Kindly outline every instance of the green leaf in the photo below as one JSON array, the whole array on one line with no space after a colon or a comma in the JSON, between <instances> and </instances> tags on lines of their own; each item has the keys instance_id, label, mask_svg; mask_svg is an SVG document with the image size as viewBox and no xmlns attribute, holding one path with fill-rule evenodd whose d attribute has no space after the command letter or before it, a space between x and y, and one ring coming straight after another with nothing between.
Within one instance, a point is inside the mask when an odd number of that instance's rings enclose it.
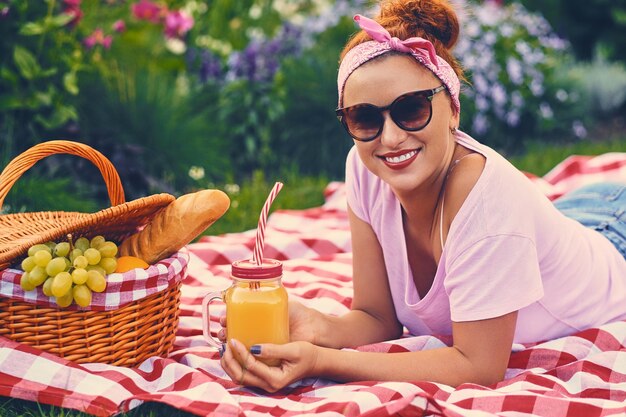
<instances>
[{"instance_id":1,"label":"green leaf","mask_svg":"<svg viewBox=\"0 0 626 417\"><path fill-rule=\"evenodd\" d=\"M77 113L75 108L68 106L59 106L55 110L50 117L45 117L39 114L34 119L48 129L54 129L65 124L70 120L77 120Z\"/></svg>"},{"instance_id":2,"label":"green leaf","mask_svg":"<svg viewBox=\"0 0 626 417\"><path fill-rule=\"evenodd\" d=\"M19 33L26 36L31 36L40 35L44 33L45 31L45 27L42 23L26 22L20 30Z\"/></svg>"},{"instance_id":3,"label":"green leaf","mask_svg":"<svg viewBox=\"0 0 626 417\"><path fill-rule=\"evenodd\" d=\"M79 91L76 74L75 72L69 72L64 75L63 81L65 89L71 94L76 96L79 92Z\"/></svg>"},{"instance_id":4,"label":"green leaf","mask_svg":"<svg viewBox=\"0 0 626 417\"><path fill-rule=\"evenodd\" d=\"M34 55L24 48L19 46L15 46L14 51L14 60L20 72L23 77L30 80L33 79L40 73L41 69Z\"/></svg>"},{"instance_id":5,"label":"green leaf","mask_svg":"<svg viewBox=\"0 0 626 417\"><path fill-rule=\"evenodd\" d=\"M23 108L23 101L13 95L8 95L6 96L0 96L0 111L4 111L18 109Z\"/></svg>"},{"instance_id":6,"label":"green leaf","mask_svg":"<svg viewBox=\"0 0 626 417\"><path fill-rule=\"evenodd\" d=\"M51 68L44 70L39 74L41 78L44 78L49 77L55 75L58 71L58 69L56 68Z\"/></svg>"},{"instance_id":7,"label":"green leaf","mask_svg":"<svg viewBox=\"0 0 626 417\"><path fill-rule=\"evenodd\" d=\"M44 91L39 91L34 93L34 98L36 102L39 106L46 107L51 105L53 100L54 91L42 92Z\"/></svg>"},{"instance_id":8,"label":"green leaf","mask_svg":"<svg viewBox=\"0 0 626 417\"><path fill-rule=\"evenodd\" d=\"M47 23L54 28L60 28L65 26L75 18L75 16L71 14L67 13L62 13L55 16L54 16L47 20Z\"/></svg>"},{"instance_id":9,"label":"green leaf","mask_svg":"<svg viewBox=\"0 0 626 417\"><path fill-rule=\"evenodd\" d=\"M614 21L620 25L622 25L620 26L626 25L626 10L616 7L611 10L611 13Z\"/></svg>"},{"instance_id":10,"label":"green leaf","mask_svg":"<svg viewBox=\"0 0 626 417\"><path fill-rule=\"evenodd\" d=\"M18 79L17 75L14 72L3 66L1 67L0 68L0 79L2 79L7 81L12 84L16 84Z\"/></svg>"}]
</instances>

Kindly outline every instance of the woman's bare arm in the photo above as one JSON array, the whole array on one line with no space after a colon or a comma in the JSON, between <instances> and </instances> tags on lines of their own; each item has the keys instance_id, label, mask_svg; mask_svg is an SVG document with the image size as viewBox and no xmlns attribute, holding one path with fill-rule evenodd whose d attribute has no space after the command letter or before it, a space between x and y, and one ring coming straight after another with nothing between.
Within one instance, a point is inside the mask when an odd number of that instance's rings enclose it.
<instances>
[{"instance_id":1,"label":"woman's bare arm","mask_svg":"<svg viewBox=\"0 0 626 417\"><path fill-rule=\"evenodd\" d=\"M412 381L421 380L437 382L452 386L468 382L489 385L502 380L507 367L511 349L517 316L517 311L492 319L453 324L454 346L423 351L391 354L344 351L320 348L311 375L317 375L340 381L379 380Z\"/></svg>"},{"instance_id":2,"label":"woman's bare arm","mask_svg":"<svg viewBox=\"0 0 626 417\"><path fill-rule=\"evenodd\" d=\"M311 311L312 319L310 325L316 329L316 335L313 341L316 345L335 348L352 347L398 338L402 335L402 327L397 319L388 283L387 274L381 248L377 238L370 226L355 216L351 209L348 209L351 227L353 258L353 281L354 295L350 312L340 317L329 316L318 312Z\"/></svg>"}]
</instances>

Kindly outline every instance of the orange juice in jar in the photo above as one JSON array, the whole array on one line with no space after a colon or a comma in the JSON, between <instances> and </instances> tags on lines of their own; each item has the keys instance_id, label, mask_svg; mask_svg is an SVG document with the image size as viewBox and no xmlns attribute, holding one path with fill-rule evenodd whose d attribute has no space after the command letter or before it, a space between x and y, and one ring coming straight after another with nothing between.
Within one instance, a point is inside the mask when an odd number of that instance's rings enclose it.
<instances>
[{"instance_id":1,"label":"orange juice in jar","mask_svg":"<svg viewBox=\"0 0 626 417\"><path fill-rule=\"evenodd\" d=\"M219 346L211 336L208 330L208 310L209 302L214 299L222 299L226 305L227 340L236 339L245 345L247 349L256 344L266 343L283 344L289 341L288 295L282 284L282 263L276 260L266 258L260 266L249 260L234 262L231 267L231 277L234 283L227 289L219 293L208 294L203 301L203 327L205 339L213 346ZM279 361L265 361L270 365L278 365Z\"/></svg>"}]
</instances>

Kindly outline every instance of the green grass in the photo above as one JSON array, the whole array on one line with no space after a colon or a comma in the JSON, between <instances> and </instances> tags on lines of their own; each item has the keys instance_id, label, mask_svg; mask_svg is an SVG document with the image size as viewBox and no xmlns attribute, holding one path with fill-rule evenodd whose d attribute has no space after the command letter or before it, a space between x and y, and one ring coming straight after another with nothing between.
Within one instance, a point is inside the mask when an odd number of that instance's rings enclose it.
<instances>
[{"instance_id":1,"label":"green grass","mask_svg":"<svg viewBox=\"0 0 626 417\"><path fill-rule=\"evenodd\" d=\"M569 156L574 155L598 155L610 152L626 152L626 136L605 141L582 141L561 145L547 144L536 142L528 144L526 152L522 155L518 156L507 157L517 168L540 176L544 175L560 162Z\"/></svg>"},{"instance_id":2,"label":"green grass","mask_svg":"<svg viewBox=\"0 0 626 417\"><path fill-rule=\"evenodd\" d=\"M209 228L204 233L210 235L218 235L226 233L235 233L256 228L262 208L275 182L267 180L261 172L256 172L251 179L246 180L239 184L223 184L214 187L226 192L232 200L229 210ZM302 209L319 206L324 203L323 191L329 182L328 178L302 177L292 174L287 174L282 178L278 179L283 183L283 187L272 204L270 212L282 209Z\"/></svg>"},{"instance_id":3,"label":"green grass","mask_svg":"<svg viewBox=\"0 0 626 417\"><path fill-rule=\"evenodd\" d=\"M232 184L218 185L214 187L227 191L231 199L231 207L226 214L207 230L208 234L215 235L249 230L255 228L264 202L274 183L259 173L252 178L236 186ZM585 141L564 145L550 145L538 143L529 144L526 154L507 158L518 168L538 175L543 175L560 162L570 155L596 155L609 152L626 152L626 135L625 137L599 142ZM284 187L272 206L272 211L278 209L302 209L321 205L324 201L323 191L329 180L324 178L298 177L294 175L288 175L283 179ZM22 400L0 397L0 417L87 417L88 415L77 411L44 405ZM164 416L180 417L192 415L166 405L157 403L146 403L121 416L128 417L157 417Z\"/></svg>"},{"instance_id":4,"label":"green grass","mask_svg":"<svg viewBox=\"0 0 626 417\"><path fill-rule=\"evenodd\" d=\"M73 410L57 407L16 399L5 397L0 397L0 417L91 417L91 414L87 414ZM194 414L184 412L168 405L159 403L152 402L143 404L130 411L129 413L121 414L120 417L187 417L194 416Z\"/></svg>"}]
</instances>

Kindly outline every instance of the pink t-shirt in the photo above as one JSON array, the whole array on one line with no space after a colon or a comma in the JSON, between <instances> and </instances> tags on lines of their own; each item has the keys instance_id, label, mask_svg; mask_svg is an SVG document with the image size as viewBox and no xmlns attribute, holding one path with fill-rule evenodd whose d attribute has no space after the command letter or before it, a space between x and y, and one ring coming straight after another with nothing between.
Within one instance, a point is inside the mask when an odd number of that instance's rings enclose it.
<instances>
[{"instance_id":1,"label":"pink t-shirt","mask_svg":"<svg viewBox=\"0 0 626 417\"><path fill-rule=\"evenodd\" d=\"M350 207L359 218L371 225L382 247L390 287L398 320L413 334L451 335L451 323L492 318L519 310L514 342L535 342L560 337L583 329L626 318L626 261L608 239L600 234L561 214L531 181L499 154L460 131L457 135L458 143L485 156L486 161L484 170L451 224L432 286L423 299L419 297L409 265L400 204L388 185L367 170L354 148L348 153L346 169L347 200Z\"/></svg>"}]
</instances>

